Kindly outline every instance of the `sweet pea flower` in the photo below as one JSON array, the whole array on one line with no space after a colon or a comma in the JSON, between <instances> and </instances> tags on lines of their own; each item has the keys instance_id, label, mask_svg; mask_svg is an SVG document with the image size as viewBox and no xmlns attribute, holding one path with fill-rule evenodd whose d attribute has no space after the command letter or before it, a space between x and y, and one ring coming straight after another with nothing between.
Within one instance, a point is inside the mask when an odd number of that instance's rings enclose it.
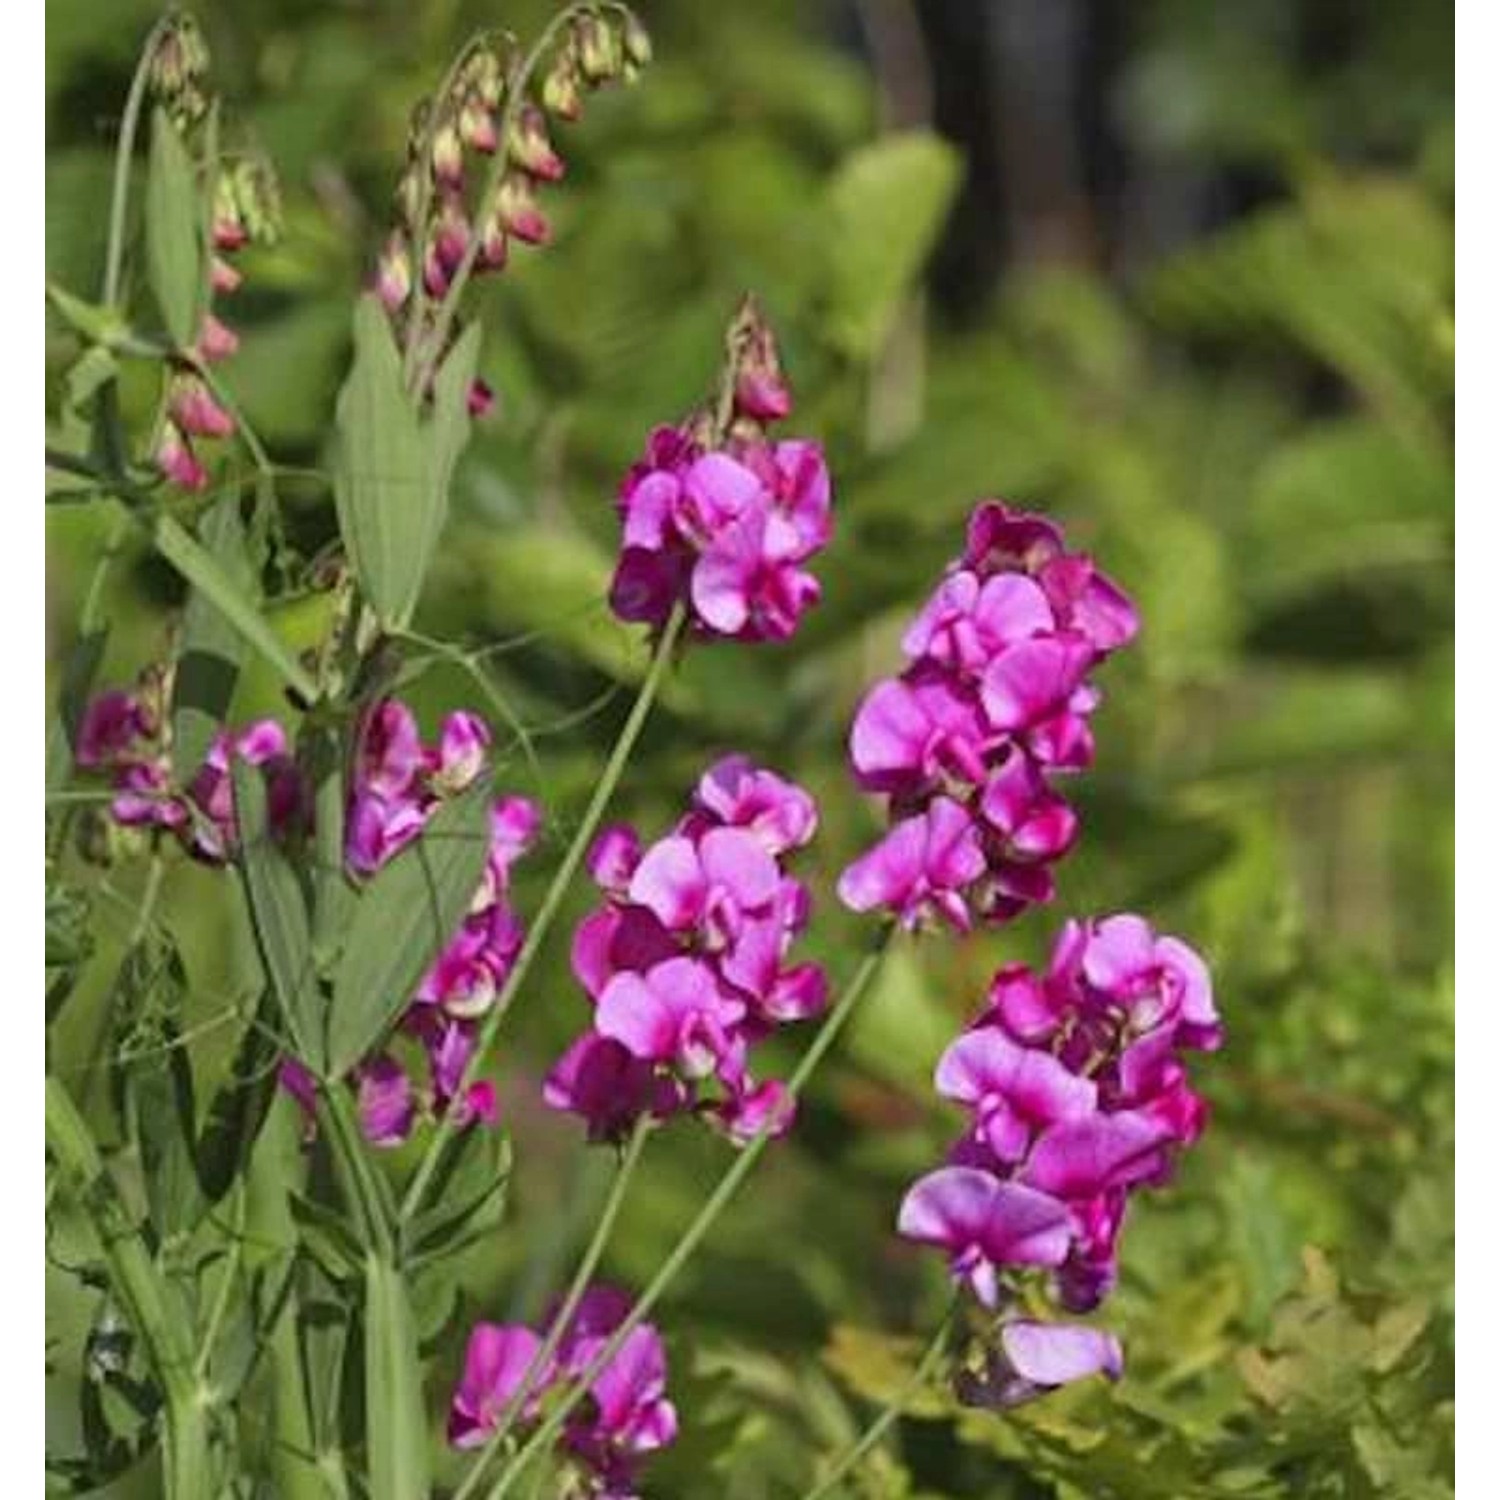
<instances>
[{"instance_id":1,"label":"sweet pea flower","mask_svg":"<svg viewBox=\"0 0 1500 1500\"><path fill-rule=\"evenodd\" d=\"M1123 1371L1123 1355L1118 1339L1105 1331L1085 1326L1014 1319L1000 1325L998 1349L990 1350L982 1375L962 1375L957 1391L964 1405L997 1410L1008 1409L1097 1373L1118 1381Z\"/></svg>"},{"instance_id":2,"label":"sweet pea flower","mask_svg":"<svg viewBox=\"0 0 1500 1500\"><path fill-rule=\"evenodd\" d=\"M858 912L889 907L905 927L914 928L929 916L940 918L961 932L970 927L969 911L961 892L984 872L985 862L977 828L963 807L951 799L939 796L925 812L903 820L873 849L852 864L839 879L838 892L845 905Z\"/></svg>"},{"instance_id":3,"label":"sweet pea flower","mask_svg":"<svg viewBox=\"0 0 1500 1500\"><path fill-rule=\"evenodd\" d=\"M527 1371L540 1351L542 1340L532 1329L517 1325L505 1326L482 1322L472 1329L466 1348L463 1371L451 1405L448 1422L448 1440L453 1446L464 1449L482 1446L496 1427L521 1387ZM528 1399L527 1414L533 1414L548 1383L538 1379Z\"/></svg>"},{"instance_id":4,"label":"sweet pea flower","mask_svg":"<svg viewBox=\"0 0 1500 1500\"><path fill-rule=\"evenodd\" d=\"M953 1277L968 1284L983 1305L994 1308L999 1298L998 1270L1006 1266L1059 1266L1066 1257L1070 1234L1070 1220L1066 1206L1049 1196L1024 1185L1000 1181L980 1169L958 1166L942 1168L920 1179L902 1200L897 1229L905 1238L943 1248L948 1254Z\"/></svg>"},{"instance_id":5,"label":"sweet pea flower","mask_svg":"<svg viewBox=\"0 0 1500 1500\"><path fill-rule=\"evenodd\" d=\"M712 970L701 961L679 956L654 966L643 975L626 972L614 975L600 995L594 1021L600 1035L618 1041L636 1058L676 1066L688 1080L717 1073L727 1081L739 1077L742 1067L732 1028L744 1015L744 1005L723 993Z\"/></svg>"}]
</instances>

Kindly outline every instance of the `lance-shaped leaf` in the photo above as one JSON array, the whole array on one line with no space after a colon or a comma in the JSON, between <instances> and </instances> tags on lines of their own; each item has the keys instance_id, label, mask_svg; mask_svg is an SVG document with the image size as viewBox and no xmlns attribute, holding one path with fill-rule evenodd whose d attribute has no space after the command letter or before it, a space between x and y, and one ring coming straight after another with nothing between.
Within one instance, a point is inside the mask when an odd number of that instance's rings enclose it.
<instances>
[{"instance_id":1,"label":"lance-shaped leaf","mask_svg":"<svg viewBox=\"0 0 1500 1500\"><path fill-rule=\"evenodd\" d=\"M311 926L303 887L289 860L268 834L265 783L259 771L236 757L231 765L237 824L241 842L240 868L257 947L281 1017L301 1060L317 1074L324 1070L322 1005L312 959Z\"/></svg>"},{"instance_id":2,"label":"lance-shaped leaf","mask_svg":"<svg viewBox=\"0 0 1500 1500\"><path fill-rule=\"evenodd\" d=\"M195 170L187 148L166 114L160 108L153 113L145 208L148 277L167 331L177 346L185 348L192 344L199 326L205 277L201 229L202 219Z\"/></svg>"},{"instance_id":3,"label":"lance-shaped leaf","mask_svg":"<svg viewBox=\"0 0 1500 1500\"><path fill-rule=\"evenodd\" d=\"M429 1494L427 1430L416 1329L406 1286L399 1270L372 1253L366 1261L365 1342L365 1391L370 1492L372 1500L421 1500Z\"/></svg>"},{"instance_id":4,"label":"lance-shaped leaf","mask_svg":"<svg viewBox=\"0 0 1500 1500\"><path fill-rule=\"evenodd\" d=\"M182 642L175 672L173 698L173 760L177 777L186 782L201 764L220 725L225 721L243 657L243 637L201 586L190 592L184 615ZM250 602L256 597L256 577L248 553L237 493L224 494L206 513L199 530L199 541Z\"/></svg>"},{"instance_id":5,"label":"lance-shaped leaf","mask_svg":"<svg viewBox=\"0 0 1500 1500\"><path fill-rule=\"evenodd\" d=\"M382 624L392 630L408 624L448 509L448 492L454 465L468 437L467 391L478 359L479 329L473 324L448 354L434 381L432 414L423 420L405 387L400 356L381 303L371 294L357 304L354 325L354 362L337 403L338 454L335 469L335 491L341 535L360 586Z\"/></svg>"},{"instance_id":6,"label":"lance-shaped leaf","mask_svg":"<svg viewBox=\"0 0 1500 1500\"><path fill-rule=\"evenodd\" d=\"M280 1007L272 990L268 987L244 1032L232 1062L230 1076L215 1095L195 1152L199 1184L211 1203L221 1199L245 1169L277 1089L277 1048L275 1038Z\"/></svg>"},{"instance_id":7,"label":"lance-shaped leaf","mask_svg":"<svg viewBox=\"0 0 1500 1500\"><path fill-rule=\"evenodd\" d=\"M420 981L458 927L480 883L488 850L490 791L482 781L438 809L419 838L375 875L359 897L334 977L333 1001L328 1018L328 1062L331 1077L341 1076L372 1049L410 1001Z\"/></svg>"}]
</instances>

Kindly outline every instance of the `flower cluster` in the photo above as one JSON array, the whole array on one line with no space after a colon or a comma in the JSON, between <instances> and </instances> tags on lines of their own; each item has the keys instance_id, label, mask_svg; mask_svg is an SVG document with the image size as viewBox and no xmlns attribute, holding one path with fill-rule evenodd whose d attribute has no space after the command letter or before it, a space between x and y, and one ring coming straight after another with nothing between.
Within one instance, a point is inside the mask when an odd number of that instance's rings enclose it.
<instances>
[{"instance_id":1,"label":"flower cluster","mask_svg":"<svg viewBox=\"0 0 1500 1500\"><path fill-rule=\"evenodd\" d=\"M969 1122L947 1165L918 1180L900 1205L899 1233L947 1252L953 1274L989 1309L1004 1309L1012 1290L1001 1277L1043 1267L1056 1301L1069 1312L1088 1312L1116 1285L1118 1242L1131 1189L1165 1182L1177 1151L1197 1139L1206 1121L1206 1105L1188 1084L1182 1049L1217 1049L1222 1036L1207 969L1198 954L1174 937L1160 936L1139 916L1119 915L1085 923L1069 922L1059 935L1045 976L1014 964L995 974L983 1015L947 1049L936 1068L936 1089L968 1110ZM1120 1346L1108 1332L1074 1325L1013 1321L1004 1325L985 1376L969 1393L978 1402L1009 1404L1088 1373L1120 1373Z\"/></svg>"},{"instance_id":2,"label":"flower cluster","mask_svg":"<svg viewBox=\"0 0 1500 1500\"><path fill-rule=\"evenodd\" d=\"M406 167L396 191L396 223L380 253L373 287L400 332L408 330L419 280L422 297L440 305L467 260L476 274L500 271L507 263L512 244L544 246L553 229L539 202L540 189L564 176L565 165L549 138L548 115L571 121L581 117L583 92L619 79L630 79L651 56L648 36L633 15L579 14L565 31L542 83L540 101L516 97L514 43L509 37L482 38L459 60L443 95L418 107L409 132ZM497 157L503 162L493 194L477 189L469 168L475 159ZM469 393L469 414L481 417L492 408L494 397L486 382L475 379ZM410 331L422 338L426 327Z\"/></svg>"},{"instance_id":3,"label":"flower cluster","mask_svg":"<svg viewBox=\"0 0 1500 1500\"><path fill-rule=\"evenodd\" d=\"M1060 531L1049 521L990 500L978 506L970 519L966 548L906 632L902 645L909 664L899 677L879 682L862 700L851 730L850 754L857 781L866 790L889 795L893 825L884 838L843 872L839 895L853 910L889 909L908 928L933 919L966 931L974 919L1005 922L1031 903L1052 899L1051 864L1072 846L1078 818L1052 783L1056 775L1085 768L1094 755L1088 716L1100 701L1089 672L1137 633L1137 616L1129 600L1086 556L1067 551Z\"/></svg>"},{"instance_id":4,"label":"flower cluster","mask_svg":"<svg viewBox=\"0 0 1500 1500\"><path fill-rule=\"evenodd\" d=\"M551 1328L551 1319L540 1334L525 1325L476 1324L468 1339L462 1375L452 1399L448 1425L449 1441L461 1449L482 1446L526 1388L513 1430L523 1430L538 1421L543 1400L553 1390L578 1380L588 1369L632 1309L629 1298L612 1288L594 1287L584 1294L546 1363L527 1379ZM642 1456L672 1443L677 1431L677 1412L666 1396L666 1358L660 1335L650 1323L637 1325L590 1383L589 1397L566 1423L558 1445L574 1466L577 1488L564 1491L609 1500L630 1500L635 1492L635 1473Z\"/></svg>"},{"instance_id":5,"label":"flower cluster","mask_svg":"<svg viewBox=\"0 0 1500 1500\"><path fill-rule=\"evenodd\" d=\"M651 434L643 459L632 467L621 486L617 503L623 526L622 548L610 592L611 606L620 619L663 627L675 606L682 605L695 635L748 641L785 640L794 633L803 613L820 598L820 585L804 565L828 543L832 530L830 477L820 445L804 440L769 441L764 425L787 416L791 407L789 390L781 377L773 337L752 303L746 303L731 333L731 366L726 378L726 433L720 434L716 418L701 414L678 427L660 427Z\"/></svg>"},{"instance_id":6,"label":"flower cluster","mask_svg":"<svg viewBox=\"0 0 1500 1500\"><path fill-rule=\"evenodd\" d=\"M810 918L808 888L781 868L785 856L810 842L818 823L815 803L803 789L737 755L711 766L698 784L691 808L670 834L644 850L634 830L620 825L603 831L589 852L589 869L606 902L579 925L573 942L572 969L594 1004L593 1026L567 1050L544 1083L547 1103L586 1118L591 1139L619 1139L643 1113L661 1118L696 1109L738 1141L767 1129L780 1134L791 1125L792 1101L774 1079L756 1085L747 1070L748 1049L779 1026L816 1014L827 1001L826 977L818 964L786 962L789 949ZM711 1081L719 1085L712 1099L704 1094Z\"/></svg>"},{"instance_id":7,"label":"flower cluster","mask_svg":"<svg viewBox=\"0 0 1500 1500\"><path fill-rule=\"evenodd\" d=\"M430 1081L425 1096L434 1115L456 1108L461 1119L494 1123L497 1109L493 1083L480 1079L456 1098L474 1047L478 1020L492 1007L520 951L525 932L508 899L511 866L528 850L539 830L540 810L524 797L497 798L490 810L490 843L483 877L460 927L423 978L399 1026L424 1052ZM345 830L345 868L357 879L369 878L418 837L441 802L474 784L485 771L490 735L482 719L462 710L446 716L435 744L425 746L410 708L397 699L385 699L370 711L358 745ZM363 1134L376 1146L397 1146L407 1138L420 1116L423 1092L394 1054L385 1051L365 1060L354 1072ZM306 1100L308 1081L293 1067L283 1072L290 1086Z\"/></svg>"},{"instance_id":8,"label":"flower cluster","mask_svg":"<svg viewBox=\"0 0 1500 1500\"><path fill-rule=\"evenodd\" d=\"M108 807L113 821L122 827L164 831L175 837L192 857L207 864L224 864L236 841L230 762L234 756L263 769L268 783L268 814L273 830L286 830L303 816L305 799L284 728L274 719L258 720L238 732L221 731L213 738L203 763L183 787L174 777L170 712L171 674L148 668L132 690L109 689L89 702L80 720L74 757L80 769L108 773L115 791Z\"/></svg>"},{"instance_id":9,"label":"flower cluster","mask_svg":"<svg viewBox=\"0 0 1500 1500\"><path fill-rule=\"evenodd\" d=\"M174 360L170 364L164 414L155 450L155 465L172 484L194 493L208 487L208 471L195 446L195 442L228 438L236 428L233 418L216 397L197 366L229 358L238 348L238 336L211 311L204 312L193 360ZM210 286L215 295L229 295L241 285L242 275L228 259L251 242L273 242L280 232L279 193L266 164L246 159L219 168L211 224Z\"/></svg>"}]
</instances>

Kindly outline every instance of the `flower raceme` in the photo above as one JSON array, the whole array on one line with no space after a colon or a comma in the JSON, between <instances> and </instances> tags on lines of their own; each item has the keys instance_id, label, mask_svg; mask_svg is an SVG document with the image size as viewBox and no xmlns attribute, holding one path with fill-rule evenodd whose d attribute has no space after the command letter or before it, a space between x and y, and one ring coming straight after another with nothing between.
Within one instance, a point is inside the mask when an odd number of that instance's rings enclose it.
<instances>
[{"instance_id":1,"label":"flower raceme","mask_svg":"<svg viewBox=\"0 0 1500 1500\"><path fill-rule=\"evenodd\" d=\"M425 1054L429 1082L424 1092L396 1056L384 1051L363 1061L354 1071L358 1113L366 1136L375 1146L396 1146L406 1139L426 1108L437 1114L454 1108L461 1120L493 1123L498 1112L493 1083L481 1079L455 1097L473 1049L478 1020L492 1007L520 951L525 931L508 898L511 868L537 838L541 811L525 797L496 798L490 809L490 841L485 870L465 917L419 984L397 1029ZM147 672L134 691L109 690L90 702L80 724L77 753L79 767L110 772L115 787L109 814L121 827L158 829L172 835L194 859L214 866L228 862L237 842L230 763L236 756L267 775L269 828L274 838L311 826L311 806L285 730L271 718L216 736L200 769L181 787L173 781L167 684L160 673ZM434 744L424 744L410 708L389 698L371 709L360 732L345 823L344 867L352 880L366 881L417 838L444 799L463 791L486 773L490 734L483 720L463 710L448 715ZM283 1062L282 1081L311 1110L314 1080L295 1059Z\"/></svg>"},{"instance_id":2,"label":"flower raceme","mask_svg":"<svg viewBox=\"0 0 1500 1500\"><path fill-rule=\"evenodd\" d=\"M842 901L854 910L888 909L908 928L935 921L966 931L976 919L1002 923L1032 903L1050 900L1054 889L1049 866L1071 848L1078 818L1053 785L1053 778L1088 766L1094 750L1087 719L1100 700L1088 674L1136 634L1137 616L1127 597L1084 556L1067 551L1061 533L1050 521L987 500L974 509L965 548L908 629L901 644L909 664L899 676L878 682L857 708L848 747L859 786L888 796L893 824L886 836L845 871L838 886Z\"/></svg>"},{"instance_id":3,"label":"flower raceme","mask_svg":"<svg viewBox=\"0 0 1500 1500\"><path fill-rule=\"evenodd\" d=\"M673 1442L677 1431L677 1414L666 1394L666 1357L660 1335L652 1324L640 1323L592 1380L587 1401L565 1426L558 1444L578 1486L565 1492L612 1500L629 1500L635 1493L635 1473L644 1456ZM550 1318L541 1335L524 1325L476 1324L469 1336L462 1374L452 1399L448 1424L449 1441L458 1448L482 1447L519 1395L551 1325ZM619 1291L600 1286L585 1292L549 1360L531 1378L516 1425L521 1431L535 1423L547 1393L582 1376L629 1313L631 1301Z\"/></svg>"},{"instance_id":4,"label":"flower raceme","mask_svg":"<svg viewBox=\"0 0 1500 1500\"><path fill-rule=\"evenodd\" d=\"M1197 1139L1206 1122L1206 1106L1188 1084L1181 1051L1216 1049L1222 1038L1208 973L1201 958L1178 939L1159 935L1138 915L1065 924L1045 976L1014 964L995 974L984 1013L945 1052L934 1075L937 1091L965 1108L969 1121L946 1166L925 1175L906 1194L897 1221L902 1236L944 1250L953 1276L991 1310L1005 1311L1018 1273L1045 1270L1053 1297L1066 1311L1087 1312L1100 1304L1116 1283L1118 1243L1130 1191L1166 1181L1177 1152ZM981 1379L967 1378L977 1403L1007 1405L1089 1373L1120 1374L1119 1344L1106 1332L1074 1325L1008 1319Z\"/></svg>"},{"instance_id":5,"label":"flower raceme","mask_svg":"<svg viewBox=\"0 0 1500 1500\"><path fill-rule=\"evenodd\" d=\"M807 888L783 870L784 858L810 841L818 825L815 804L803 789L737 755L712 765L698 783L690 809L669 834L646 849L633 829L620 825L602 831L588 854L589 871L606 899L575 932L571 961L575 975L594 1004L593 1023L556 1064L544 1086L547 1103L585 1118L591 1139L620 1139L644 1113L660 1118L695 1109L737 1140L751 1139L770 1117L777 1133L790 1128L791 1105L778 1081L754 1082L748 1070L749 1049L781 1025L815 1015L827 1002L826 976L816 963L787 963L788 952L810 917Z\"/></svg>"},{"instance_id":6,"label":"flower raceme","mask_svg":"<svg viewBox=\"0 0 1500 1500\"><path fill-rule=\"evenodd\" d=\"M718 414L701 413L678 427L659 427L651 434L643 458L625 475L618 497L623 542L609 596L617 617L663 629L674 607L682 606L697 637L758 641L788 640L820 594L820 585L805 565L828 543L832 528L830 475L820 445L800 439L771 441L765 427L789 414L792 399L779 367L773 335L753 302L745 303L731 330L731 352Z\"/></svg>"}]
</instances>

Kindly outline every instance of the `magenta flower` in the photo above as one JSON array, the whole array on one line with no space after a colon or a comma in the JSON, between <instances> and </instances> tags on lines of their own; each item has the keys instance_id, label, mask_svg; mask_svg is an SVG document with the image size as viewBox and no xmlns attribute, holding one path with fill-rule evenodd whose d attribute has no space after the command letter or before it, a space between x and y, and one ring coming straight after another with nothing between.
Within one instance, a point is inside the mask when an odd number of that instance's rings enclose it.
<instances>
[{"instance_id":1,"label":"magenta flower","mask_svg":"<svg viewBox=\"0 0 1500 1500\"><path fill-rule=\"evenodd\" d=\"M915 928L929 917L943 920L959 931L968 931L971 916L962 891L984 872L985 862L978 830L964 807L951 799L939 796L924 813L900 821L880 843L850 866L839 879L838 892L845 905L858 912L887 907L907 928Z\"/></svg>"},{"instance_id":2,"label":"magenta flower","mask_svg":"<svg viewBox=\"0 0 1500 1500\"><path fill-rule=\"evenodd\" d=\"M947 800L982 828L977 861L965 849L965 878L942 882L948 888L937 906L954 925L1009 920L1030 905L1050 900L1055 889L1049 867L1072 847L1078 819L1048 778L1088 766L1094 751L1088 720L1100 699L1088 675L1107 655L1133 637L1136 622L1129 600L1084 557L1064 551L1061 533L1050 522L986 501L971 517L968 546L908 627L901 643L909 664L899 676L875 683L857 708L849 739L850 764L861 788L890 795L891 834L846 871L839 893L855 910L883 909L912 925L913 864L919 844L915 820Z\"/></svg>"},{"instance_id":3,"label":"magenta flower","mask_svg":"<svg viewBox=\"0 0 1500 1500\"><path fill-rule=\"evenodd\" d=\"M729 431L718 429L723 414L700 414L677 428L659 427L649 437L645 456L627 474L617 495L623 542L609 596L618 618L662 628L676 605L685 608L693 633L700 637L757 641L789 639L820 594L820 586L806 565L831 536L831 490L826 463L819 445L801 440L770 441L764 426L789 414L791 401L777 364L773 338L753 307L746 305L737 321Z\"/></svg>"},{"instance_id":4,"label":"magenta flower","mask_svg":"<svg viewBox=\"0 0 1500 1500\"><path fill-rule=\"evenodd\" d=\"M1070 1236L1070 1220L1065 1206L1041 1192L1019 1184L999 1181L988 1173L971 1167L944 1167L920 1179L902 1200L897 1227L902 1236L947 1250L953 1277L967 1283L985 1307L998 1305L998 1269L1008 1266L1059 1266L1066 1257Z\"/></svg>"},{"instance_id":5,"label":"magenta flower","mask_svg":"<svg viewBox=\"0 0 1500 1500\"><path fill-rule=\"evenodd\" d=\"M416 1119L416 1103L410 1079L402 1066L388 1055L381 1055L360 1066L357 1089L357 1111L362 1133L371 1144L381 1147L394 1147L404 1142L410 1134Z\"/></svg>"},{"instance_id":6,"label":"magenta flower","mask_svg":"<svg viewBox=\"0 0 1500 1500\"><path fill-rule=\"evenodd\" d=\"M999 1348L991 1351L982 1375L962 1374L959 1383L960 1398L965 1405L993 1409L1011 1408L1061 1387L1099 1373L1116 1381L1123 1372L1123 1354L1117 1339L1105 1331L1085 1326L1017 1319L1005 1322L999 1329Z\"/></svg>"},{"instance_id":7,"label":"magenta flower","mask_svg":"<svg viewBox=\"0 0 1500 1500\"><path fill-rule=\"evenodd\" d=\"M605 900L574 930L572 971L595 1005L590 1032L571 1046L548 1077L543 1096L551 1106L582 1115L592 1140L619 1139L643 1113L661 1118L691 1110L737 1142L789 1128L793 1112L781 1084L753 1080L748 1070L749 1050L781 1026L816 1014L827 1002L826 976L817 964L790 962L790 949L807 924L811 901L805 886L783 870L783 860L813 837L818 810L805 790L741 756L726 756L699 780L692 806L669 834L645 848L635 831L619 824L601 831L586 859Z\"/></svg>"},{"instance_id":8,"label":"magenta flower","mask_svg":"<svg viewBox=\"0 0 1500 1500\"><path fill-rule=\"evenodd\" d=\"M495 1428L521 1387L527 1371L541 1348L541 1338L529 1328L516 1325L506 1326L481 1322L472 1329L466 1348L463 1371L451 1404L448 1422L448 1439L456 1448L480 1447ZM527 1405L528 1414L533 1413L548 1382L537 1379Z\"/></svg>"}]
</instances>

